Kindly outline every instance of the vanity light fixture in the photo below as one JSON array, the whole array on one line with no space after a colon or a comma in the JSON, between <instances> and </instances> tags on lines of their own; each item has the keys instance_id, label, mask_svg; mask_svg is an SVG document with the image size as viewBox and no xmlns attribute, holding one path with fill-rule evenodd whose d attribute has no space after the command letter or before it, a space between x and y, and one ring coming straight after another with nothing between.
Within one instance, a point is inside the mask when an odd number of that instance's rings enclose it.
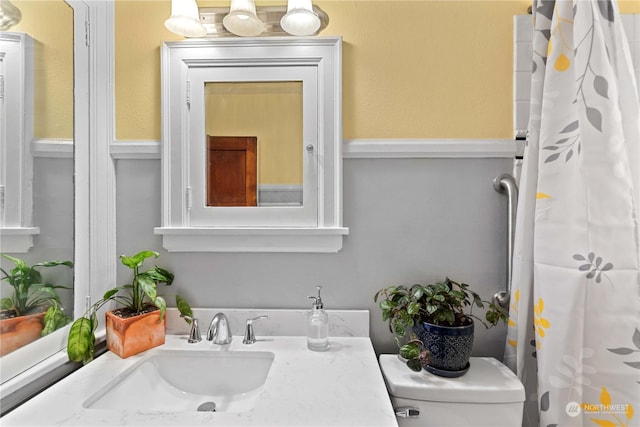
<instances>
[{"instance_id":1,"label":"vanity light fixture","mask_svg":"<svg viewBox=\"0 0 640 427\"><path fill-rule=\"evenodd\" d=\"M9 29L21 21L22 15L19 9L8 0L0 0L0 30L4 31Z\"/></svg>"},{"instance_id":2,"label":"vanity light fixture","mask_svg":"<svg viewBox=\"0 0 640 427\"><path fill-rule=\"evenodd\" d=\"M167 29L176 34L186 37L201 37L205 36L207 32L200 20L199 11L196 0L171 0L171 16L166 20L164 24Z\"/></svg>"},{"instance_id":3,"label":"vanity light fixture","mask_svg":"<svg viewBox=\"0 0 640 427\"><path fill-rule=\"evenodd\" d=\"M265 27L263 22L257 17L255 4L254 0L232 0L229 13L224 17L223 22L224 27L230 32L239 36L246 36L250 37L259 35L264 31Z\"/></svg>"},{"instance_id":4,"label":"vanity light fixture","mask_svg":"<svg viewBox=\"0 0 640 427\"><path fill-rule=\"evenodd\" d=\"M282 28L289 34L299 36L306 36L314 34L319 30L321 23L320 19L316 13L315 14L312 8L312 0L288 0L287 12L282 18L280 23Z\"/></svg>"}]
</instances>

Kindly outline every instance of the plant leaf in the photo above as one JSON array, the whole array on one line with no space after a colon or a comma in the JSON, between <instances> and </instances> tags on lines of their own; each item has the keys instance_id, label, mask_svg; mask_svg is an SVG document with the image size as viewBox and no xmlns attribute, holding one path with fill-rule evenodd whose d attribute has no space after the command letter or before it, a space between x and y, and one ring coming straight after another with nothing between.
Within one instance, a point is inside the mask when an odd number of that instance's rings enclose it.
<instances>
[{"instance_id":1,"label":"plant leaf","mask_svg":"<svg viewBox=\"0 0 640 427\"><path fill-rule=\"evenodd\" d=\"M157 292L156 285L153 279L152 279L145 274L140 274L137 279L140 287L143 291L149 298L151 301L155 300L157 296Z\"/></svg>"},{"instance_id":2,"label":"plant leaf","mask_svg":"<svg viewBox=\"0 0 640 427\"><path fill-rule=\"evenodd\" d=\"M152 299L153 304L160 309L160 321L162 321L163 320L166 309L166 302L163 297L157 296L156 298Z\"/></svg>"},{"instance_id":3,"label":"plant leaf","mask_svg":"<svg viewBox=\"0 0 640 427\"><path fill-rule=\"evenodd\" d=\"M631 367L636 369L640 369L640 362L622 362L625 364Z\"/></svg>"},{"instance_id":4,"label":"plant leaf","mask_svg":"<svg viewBox=\"0 0 640 427\"><path fill-rule=\"evenodd\" d=\"M413 359L418 358L420 354L422 349L420 345L414 342L401 346L399 352L401 357L408 359Z\"/></svg>"},{"instance_id":5,"label":"plant leaf","mask_svg":"<svg viewBox=\"0 0 640 427\"><path fill-rule=\"evenodd\" d=\"M407 366L413 371L417 372L421 372L423 367L422 366L421 361L418 359L412 359L407 361Z\"/></svg>"},{"instance_id":6,"label":"plant leaf","mask_svg":"<svg viewBox=\"0 0 640 427\"><path fill-rule=\"evenodd\" d=\"M179 295L176 295L175 299L176 301L176 306L178 309L181 315L190 316L188 317L193 317L193 313L191 308L187 301ZM190 324L191 323L188 319L184 319Z\"/></svg>"},{"instance_id":7,"label":"plant leaf","mask_svg":"<svg viewBox=\"0 0 640 427\"><path fill-rule=\"evenodd\" d=\"M142 251L133 256L120 255L121 261L124 265L132 269L139 267L142 265L145 259L152 257L158 258L160 253L153 251Z\"/></svg>"},{"instance_id":8,"label":"plant leaf","mask_svg":"<svg viewBox=\"0 0 640 427\"><path fill-rule=\"evenodd\" d=\"M106 291L102 298L104 300L108 300L112 298L120 289L118 288L116 288Z\"/></svg>"},{"instance_id":9,"label":"plant leaf","mask_svg":"<svg viewBox=\"0 0 640 427\"><path fill-rule=\"evenodd\" d=\"M85 364L89 363L93 358L93 352L95 343L94 328L94 324L91 320L84 317L81 317L74 322L71 327L68 338L67 353L70 361L77 362L81 362Z\"/></svg>"},{"instance_id":10,"label":"plant leaf","mask_svg":"<svg viewBox=\"0 0 640 427\"><path fill-rule=\"evenodd\" d=\"M578 254L574 254L573 257L573 259L580 261L582 261L586 260L583 255Z\"/></svg>"}]
</instances>

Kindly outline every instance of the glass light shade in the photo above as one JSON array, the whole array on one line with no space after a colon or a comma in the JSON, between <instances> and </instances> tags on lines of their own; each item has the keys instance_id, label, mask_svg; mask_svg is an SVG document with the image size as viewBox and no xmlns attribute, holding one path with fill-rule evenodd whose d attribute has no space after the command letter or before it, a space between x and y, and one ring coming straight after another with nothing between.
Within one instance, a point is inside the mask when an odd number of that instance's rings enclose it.
<instances>
[{"instance_id":1,"label":"glass light shade","mask_svg":"<svg viewBox=\"0 0 640 427\"><path fill-rule=\"evenodd\" d=\"M231 0L230 11L223 19L223 25L231 33L241 36L256 36L262 33L265 29L264 24L257 16L254 0Z\"/></svg>"},{"instance_id":2,"label":"glass light shade","mask_svg":"<svg viewBox=\"0 0 640 427\"><path fill-rule=\"evenodd\" d=\"M15 6L8 0L0 0L0 30L4 31L9 29L20 22L22 17L20 10Z\"/></svg>"},{"instance_id":3,"label":"glass light shade","mask_svg":"<svg viewBox=\"0 0 640 427\"><path fill-rule=\"evenodd\" d=\"M321 24L320 18L313 12L311 0L288 0L288 4L287 13L281 18L281 27L288 33L293 35L302 36L312 35L317 32Z\"/></svg>"},{"instance_id":4,"label":"glass light shade","mask_svg":"<svg viewBox=\"0 0 640 427\"><path fill-rule=\"evenodd\" d=\"M166 20L164 24L167 29L176 34L186 37L202 37L206 35L206 30L199 18L199 12L196 0L171 0L171 17Z\"/></svg>"}]
</instances>

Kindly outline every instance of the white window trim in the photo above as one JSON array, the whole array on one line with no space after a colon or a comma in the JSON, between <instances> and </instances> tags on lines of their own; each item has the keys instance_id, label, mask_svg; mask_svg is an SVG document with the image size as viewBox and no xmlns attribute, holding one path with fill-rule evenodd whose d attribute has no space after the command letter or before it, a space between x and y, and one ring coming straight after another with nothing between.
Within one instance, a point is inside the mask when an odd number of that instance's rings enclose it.
<instances>
[{"instance_id":1,"label":"white window trim","mask_svg":"<svg viewBox=\"0 0 640 427\"><path fill-rule=\"evenodd\" d=\"M263 38L236 38L209 40L191 40L164 43L162 50L162 115L163 119L162 140L162 226L155 228L155 233L162 236L164 248L169 251L236 252L338 252L342 247L342 240L349 230L342 226L341 47L341 37L267 37ZM199 63L208 66L230 67L245 65L274 67L297 65L316 66L318 71L318 146L315 153L318 157L317 226L297 226L283 222L277 225L258 225L232 226L215 223L195 227L190 224L188 204L189 116L188 103L191 99L186 78L188 66Z\"/></svg>"}]
</instances>

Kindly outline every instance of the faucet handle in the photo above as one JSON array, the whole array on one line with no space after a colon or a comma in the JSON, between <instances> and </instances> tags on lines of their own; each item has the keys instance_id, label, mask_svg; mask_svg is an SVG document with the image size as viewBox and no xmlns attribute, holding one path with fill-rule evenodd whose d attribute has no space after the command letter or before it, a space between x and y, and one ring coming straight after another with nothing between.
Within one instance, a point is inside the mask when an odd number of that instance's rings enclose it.
<instances>
[{"instance_id":1,"label":"faucet handle","mask_svg":"<svg viewBox=\"0 0 640 427\"><path fill-rule=\"evenodd\" d=\"M191 321L191 328L189 334L188 343L196 343L201 341L202 339L197 318L192 317L187 315L182 314L179 316Z\"/></svg>"},{"instance_id":2,"label":"faucet handle","mask_svg":"<svg viewBox=\"0 0 640 427\"><path fill-rule=\"evenodd\" d=\"M246 326L245 333L243 341L243 344L252 344L256 342L255 336L252 324L257 320L268 319L268 315L259 316L252 318L248 318L246 322Z\"/></svg>"}]
</instances>

